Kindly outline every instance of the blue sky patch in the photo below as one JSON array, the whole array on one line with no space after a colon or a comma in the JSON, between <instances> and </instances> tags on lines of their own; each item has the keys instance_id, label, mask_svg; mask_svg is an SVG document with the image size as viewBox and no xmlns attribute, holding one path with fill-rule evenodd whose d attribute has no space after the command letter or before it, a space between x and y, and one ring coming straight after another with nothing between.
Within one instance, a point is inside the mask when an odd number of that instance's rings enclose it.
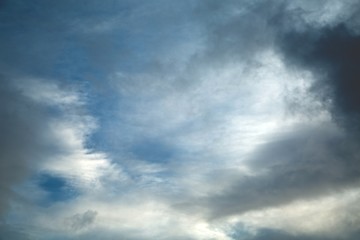
<instances>
[{"instance_id":1,"label":"blue sky patch","mask_svg":"<svg viewBox=\"0 0 360 240\"><path fill-rule=\"evenodd\" d=\"M176 149L163 142L159 141L155 139L145 139L141 141L140 141L132 146L131 149L132 154L141 160L149 161L150 162L163 163L168 161L174 156L177 151Z\"/></svg>"},{"instance_id":2,"label":"blue sky patch","mask_svg":"<svg viewBox=\"0 0 360 240\"><path fill-rule=\"evenodd\" d=\"M45 200L45 202L50 204L52 202L66 201L74 198L79 194L76 190L65 178L58 176L47 174L41 174L38 179L38 186L47 193L47 197Z\"/></svg>"}]
</instances>

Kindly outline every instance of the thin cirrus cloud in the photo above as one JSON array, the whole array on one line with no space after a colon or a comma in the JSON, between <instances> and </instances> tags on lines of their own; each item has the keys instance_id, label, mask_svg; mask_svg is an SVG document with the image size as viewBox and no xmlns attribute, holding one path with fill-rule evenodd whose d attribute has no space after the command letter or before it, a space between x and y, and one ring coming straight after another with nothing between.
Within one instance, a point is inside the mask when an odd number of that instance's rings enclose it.
<instances>
[{"instance_id":1,"label":"thin cirrus cloud","mask_svg":"<svg viewBox=\"0 0 360 240\"><path fill-rule=\"evenodd\" d=\"M188 1L63 1L59 2L14 0L0 3L0 47L2 54L0 58L1 83L0 128L2 137L0 149L0 239L219 239L223 240L244 239L357 239L359 231L358 187L359 181L359 99L358 95L359 29L359 4L355 1Z\"/></svg>"}]
</instances>

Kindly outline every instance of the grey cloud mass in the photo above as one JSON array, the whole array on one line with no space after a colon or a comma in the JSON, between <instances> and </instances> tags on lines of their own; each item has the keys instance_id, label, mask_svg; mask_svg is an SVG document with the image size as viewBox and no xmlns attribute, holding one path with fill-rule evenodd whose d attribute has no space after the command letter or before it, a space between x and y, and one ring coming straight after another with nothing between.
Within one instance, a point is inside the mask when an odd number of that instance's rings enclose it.
<instances>
[{"instance_id":1,"label":"grey cloud mass","mask_svg":"<svg viewBox=\"0 0 360 240\"><path fill-rule=\"evenodd\" d=\"M237 175L229 174L227 181L231 183L226 189L212 196L208 196L204 199L191 200L197 202L200 208L204 207L208 212L208 216L213 219L240 214L249 211L284 205L300 199L310 199L319 197L358 186L359 180L358 143L354 141L335 130L330 126L324 127L318 126L314 127L300 127L290 133L275 137L272 141L259 148L257 152L249 161L248 166L260 173L255 175Z\"/></svg>"},{"instance_id":2,"label":"grey cloud mass","mask_svg":"<svg viewBox=\"0 0 360 240\"><path fill-rule=\"evenodd\" d=\"M332 26L328 26L320 28L305 26L305 29L301 31L287 31L279 36L279 42L280 50L284 55L285 59L288 59L290 63L307 68L314 73L315 77L318 79L311 90L315 94L331 109L334 120L342 124L350 131L357 131L359 108L359 94L358 96L359 86L358 82L359 76L359 71L357 65L359 61L360 45L360 38L356 30L344 22Z\"/></svg>"},{"instance_id":3,"label":"grey cloud mass","mask_svg":"<svg viewBox=\"0 0 360 240\"><path fill-rule=\"evenodd\" d=\"M90 225L95 221L97 213L96 211L89 210L81 214L76 214L67 219L66 222L72 230L77 231L78 231L89 226Z\"/></svg>"},{"instance_id":4,"label":"grey cloud mass","mask_svg":"<svg viewBox=\"0 0 360 240\"><path fill-rule=\"evenodd\" d=\"M269 229L262 229L254 236L252 236L248 238L244 238L244 240L294 240L316 240L335 239L339 239L337 238L332 238L326 237L326 238L319 236L299 236L286 233L280 231L276 231ZM347 239L349 240L356 239L359 237L358 233L351 236L347 236L346 238L340 238L343 239Z\"/></svg>"},{"instance_id":5,"label":"grey cloud mass","mask_svg":"<svg viewBox=\"0 0 360 240\"><path fill-rule=\"evenodd\" d=\"M53 154L57 154L58 148L52 143L55 139L49 125L49 116L45 113L45 109L28 99L20 90L16 88L2 75L0 94L1 101L0 118L1 137L0 152L1 159L0 164L1 168L0 181L1 186L0 211L1 217L7 209L9 199L18 197L11 187L15 184L19 183L27 177L31 168L36 168L37 164Z\"/></svg>"}]
</instances>

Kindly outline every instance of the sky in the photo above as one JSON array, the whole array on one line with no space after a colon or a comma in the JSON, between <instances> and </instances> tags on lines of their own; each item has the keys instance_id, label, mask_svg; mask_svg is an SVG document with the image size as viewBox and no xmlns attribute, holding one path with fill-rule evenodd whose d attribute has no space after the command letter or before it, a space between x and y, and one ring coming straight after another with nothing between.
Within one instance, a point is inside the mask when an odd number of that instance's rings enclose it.
<instances>
[{"instance_id":1,"label":"sky","mask_svg":"<svg viewBox=\"0 0 360 240\"><path fill-rule=\"evenodd\" d=\"M360 26L360 3L356 0L63 0L1 0L0 6L0 240L153 240L354 240L360 237Z\"/></svg>"}]
</instances>

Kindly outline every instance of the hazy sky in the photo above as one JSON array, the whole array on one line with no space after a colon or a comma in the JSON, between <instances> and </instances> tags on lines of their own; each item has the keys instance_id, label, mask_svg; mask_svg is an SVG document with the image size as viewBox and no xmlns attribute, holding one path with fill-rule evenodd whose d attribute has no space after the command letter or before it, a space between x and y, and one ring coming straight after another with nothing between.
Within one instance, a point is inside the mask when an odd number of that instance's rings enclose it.
<instances>
[{"instance_id":1,"label":"hazy sky","mask_svg":"<svg viewBox=\"0 0 360 240\"><path fill-rule=\"evenodd\" d=\"M360 237L360 3L356 0L39 0L1 0L0 8L0 240L228 240L356 240Z\"/></svg>"}]
</instances>

